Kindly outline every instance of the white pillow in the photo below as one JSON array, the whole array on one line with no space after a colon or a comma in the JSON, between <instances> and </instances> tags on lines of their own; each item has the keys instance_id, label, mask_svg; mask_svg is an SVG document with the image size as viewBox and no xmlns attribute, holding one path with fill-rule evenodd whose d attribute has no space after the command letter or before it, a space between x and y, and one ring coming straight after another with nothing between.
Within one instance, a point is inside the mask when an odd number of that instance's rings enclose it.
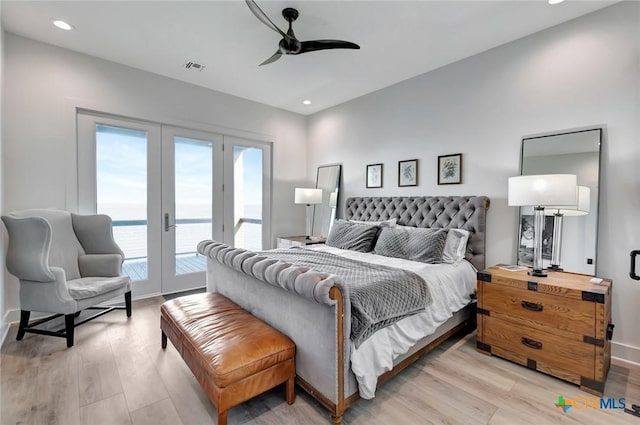
<instances>
[{"instance_id":1,"label":"white pillow","mask_svg":"<svg viewBox=\"0 0 640 425\"><path fill-rule=\"evenodd\" d=\"M392 218L392 219L381 221L366 221L352 220L348 220L352 223L365 224L370 225L374 225L382 227L389 227L391 228L396 227L397 219L398 218Z\"/></svg>"},{"instance_id":2,"label":"white pillow","mask_svg":"<svg viewBox=\"0 0 640 425\"><path fill-rule=\"evenodd\" d=\"M449 228L442 257L443 262L448 263L453 263L465 259L467 243L470 235L470 232L466 230L454 228Z\"/></svg>"}]
</instances>

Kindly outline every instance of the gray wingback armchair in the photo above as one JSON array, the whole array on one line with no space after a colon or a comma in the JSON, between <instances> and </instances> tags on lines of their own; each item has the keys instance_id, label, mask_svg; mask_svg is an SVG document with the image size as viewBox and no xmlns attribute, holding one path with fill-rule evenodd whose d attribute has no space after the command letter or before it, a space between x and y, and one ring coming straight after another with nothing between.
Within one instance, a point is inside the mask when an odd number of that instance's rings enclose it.
<instances>
[{"instance_id":1,"label":"gray wingback armchair","mask_svg":"<svg viewBox=\"0 0 640 425\"><path fill-rule=\"evenodd\" d=\"M124 294L127 318L131 316L131 282L129 277L121 274L124 254L113 239L111 218L105 215L78 215L59 210L25 210L11 213L1 217L10 235L6 261L7 270L19 279L21 318L17 337L20 341L26 332L65 337L69 348L73 345L75 327L119 307L101 307L96 305ZM39 325L61 315L65 315L65 328L58 331L35 329ZM54 315L29 324L30 311L55 313ZM73 320L85 309L98 309L102 311L77 323Z\"/></svg>"}]
</instances>

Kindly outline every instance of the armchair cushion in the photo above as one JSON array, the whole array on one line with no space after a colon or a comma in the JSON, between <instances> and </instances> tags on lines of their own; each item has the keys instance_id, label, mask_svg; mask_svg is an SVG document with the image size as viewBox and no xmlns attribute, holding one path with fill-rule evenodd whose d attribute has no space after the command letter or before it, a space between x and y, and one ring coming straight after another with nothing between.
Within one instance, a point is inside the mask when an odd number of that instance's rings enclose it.
<instances>
[{"instance_id":1,"label":"armchair cushion","mask_svg":"<svg viewBox=\"0 0 640 425\"><path fill-rule=\"evenodd\" d=\"M124 260L124 254L113 238L112 221L110 217L104 214L90 215L80 215L71 213L73 229L77 237L87 254L120 254Z\"/></svg>"},{"instance_id":2,"label":"armchair cushion","mask_svg":"<svg viewBox=\"0 0 640 425\"><path fill-rule=\"evenodd\" d=\"M87 254L78 256L78 261L81 277L115 277L120 275L123 259L120 254Z\"/></svg>"},{"instance_id":3,"label":"armchair cushion","mask_svg":"<svg viewBox=\"0 0 640 425\"><path fill-rule=\"evenodd\" d=\"M88 277L67 281L67 288L70 295L73 299L78 300L90 298L125 287L130 286L130 280L128 276L118 276L114 277Z\"/></svg>"}]
</instances>

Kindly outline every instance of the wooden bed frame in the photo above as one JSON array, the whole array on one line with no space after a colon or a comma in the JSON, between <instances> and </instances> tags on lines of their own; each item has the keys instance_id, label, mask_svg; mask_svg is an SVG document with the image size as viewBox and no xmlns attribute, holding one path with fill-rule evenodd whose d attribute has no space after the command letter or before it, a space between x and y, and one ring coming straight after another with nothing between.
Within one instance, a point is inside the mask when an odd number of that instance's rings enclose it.
<instances>
[{"instance_id":1,"label":"wooden bed frame","mask_svg":"<svg viewBox=\"0 0 640 425\"><path fill-rule=\"evenodd\" d=\"M333 424L341 424L344 411L360 398L356 383L355 391L345 395L345 386L352 388L353 383L347 384L346 380L355 381L350 369L345 368L350 363L349 354L345 352L345 347L349 342L348 329L345 333L345 313L350 314L350 305L345 306L345 298L339 285L330 286L329 295L333 305L319 304L231 268L214 259L203 242L198 246L198 251L208 256L207 290L222 293L256 316L290 337L297 344L296 367L297 372L296 383L330 411ZM479 271L484 268L486 211L489 207L489 200L486 196L459 197L348 198L346 202L346 219L376 221L397 218L400 225L436 228L462 228L471 232L467 257ZM395 360L393 369L378 377L377 385L381 385L453 335L464 330L475 328L475 301L462 309L437 329L435 333L420 340L409 352ZM304 354L319 350L312 341L335 337L335 354L324 351L321 364L314 363L314 359ZM297 323L293 326L280 306L285 304L295 311L295 303L304 314L296 316L303 322L306 318L311 323ZM335 388L327 388L327 382L319 382L317 370L310 374L309 368L325 370L335 379ZM265 305L264 299L275 296L279 301L274 309ZM309 338L308 333L316 333L321 336ZM316 313L318 318L311 318Z\"/></svg>"},{"instance_id":2,"label":"wooden bed frame","mask_svg":"<svg viewBox=\"0 0 640 425\"><path fill-rule=\"evenodd\" d=\"M361 398L358 391L346 398L344 392L344 352L342 342L344 338L343 311L343 304L341 290L335 285L330 293L332 299L336 301L337 334L336 347L338 355L337 375L338 391L338 402L334 403L317 390L309 383L300 377L296 376L296 383L331 412L332 423L338 425L342 423L344 411ZM443 333L412 354L395 364L393 368L378 377L377 386L382 385L426 354L454 335L463 332L470 332L476 328L476 300L473 300L470 304L462 309L469 309L469 318Z\"/></svg>"}]
</instances>

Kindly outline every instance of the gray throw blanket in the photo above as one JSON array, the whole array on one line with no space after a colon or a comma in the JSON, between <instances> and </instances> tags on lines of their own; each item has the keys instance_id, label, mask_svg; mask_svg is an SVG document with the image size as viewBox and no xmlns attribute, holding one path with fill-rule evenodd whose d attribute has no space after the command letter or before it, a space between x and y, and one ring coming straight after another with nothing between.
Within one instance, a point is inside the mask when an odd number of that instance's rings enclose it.
<instances>
[{"instance_id":1,"label":"gray throw blanket","mask_svg":"<svg viewBox=\"0 0 640 425\"><path fill-rule=\"evenodd\" d=\"M353 260L329 253L299 248L295 249L279 249L260 252L261 255L298 266L307 267L317 271L339 276L347 287L352 309L351 326L351 337L356 347L375 332L404 318L424 310L431 300L428 288L424 280L413 272L395 268Z\"/></svg>"}]
</instances>

